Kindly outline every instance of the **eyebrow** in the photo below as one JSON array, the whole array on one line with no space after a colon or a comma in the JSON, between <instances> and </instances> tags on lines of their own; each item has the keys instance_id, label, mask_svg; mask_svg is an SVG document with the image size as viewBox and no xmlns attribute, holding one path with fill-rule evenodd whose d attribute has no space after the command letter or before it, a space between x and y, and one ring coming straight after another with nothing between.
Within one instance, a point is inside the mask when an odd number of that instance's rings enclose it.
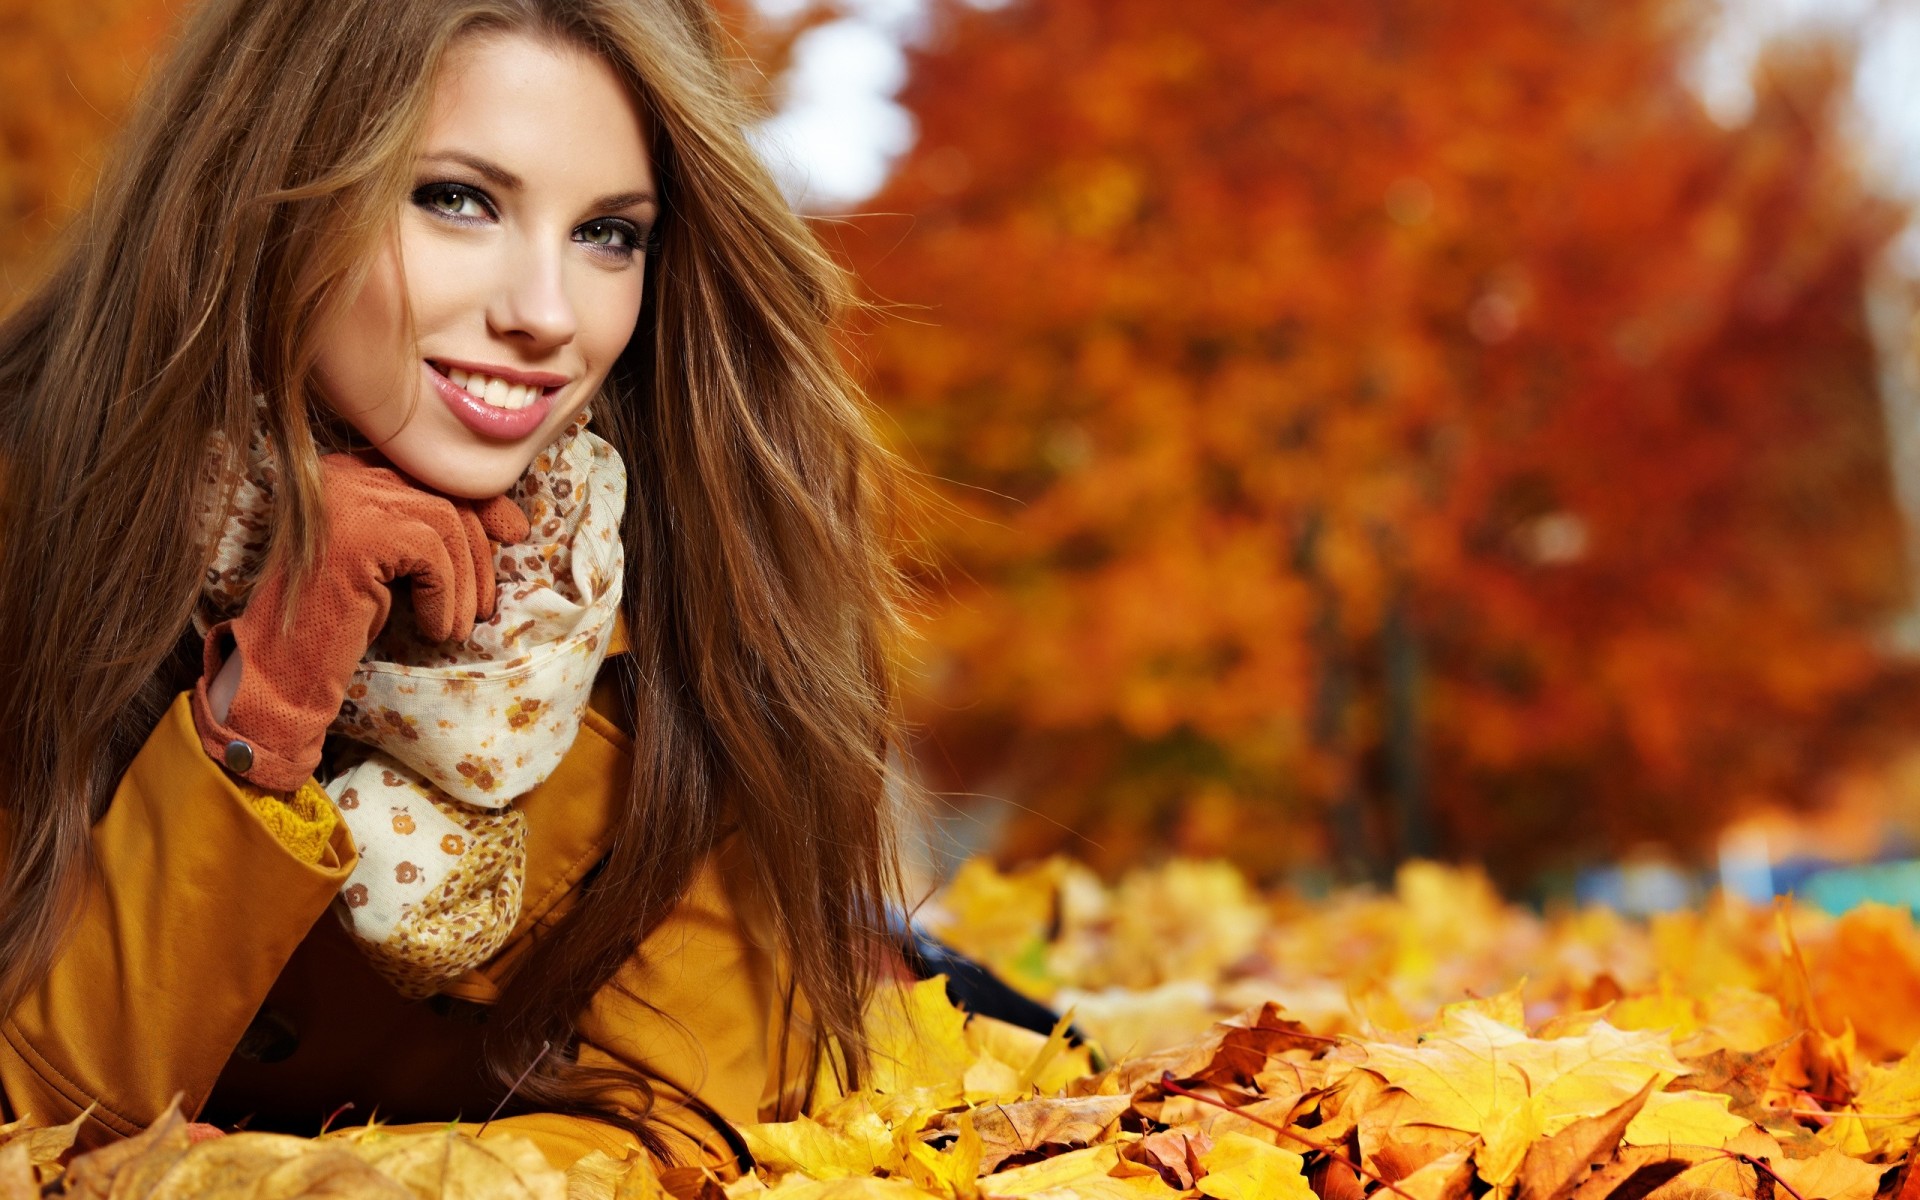
<instances>
[{"instance_id":1,"label":"eyebrow","mask_svg":"<svg viewBox=\"0 0 1920 1200\"><path fill-rule=\"evenodd\" d=\"M440 161L457 163L467 167L502 189L512 191L521 189L524 183L518 175L485 158L457 151L446 151L425 155L423 161ZM644 204L658 206L658 197L653 191L629 191L604 195L594 200L588 207L597 210L613 210Z\"/></svg>"}]
</instances>

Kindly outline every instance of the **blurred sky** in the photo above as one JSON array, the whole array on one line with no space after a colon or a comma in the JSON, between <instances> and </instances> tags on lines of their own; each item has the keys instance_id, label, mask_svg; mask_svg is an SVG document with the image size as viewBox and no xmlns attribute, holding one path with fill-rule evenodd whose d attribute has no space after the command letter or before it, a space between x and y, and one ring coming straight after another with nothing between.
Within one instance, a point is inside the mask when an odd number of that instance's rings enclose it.
<instances>
[{"instance_id":1,"label":"blurred sky","mask_svg":"<svg viewBox=\"0 0 1920 1200\"><path fill-rule=\"evenodd\" d=\"M883 184L890 162L912 143L912 119L891 101L907 73L901 47L924 33L927 0L843 0L847 16L808 32L797 45L787 107L762 130L761 147L783 175L790 194L804 207L817 210L848 208L871 196ZM1890 188L1920 198L1920 0L1722 0L1714 35L1696 62L1695 82L1712 113L1730 124L1744 117L1752 102L1749 73L1760 48L1770 39L1810 29L1834 30L1859 38L1863 48L1857 89L1862 142L1873 170ZM804 7L806 0L756 0L762 11L777 19ZM1920 230L1907 237L1901 257L1920 267ZM980 7L997 7L1010 0L968 0Z\"/></svg>"}]
</instances>

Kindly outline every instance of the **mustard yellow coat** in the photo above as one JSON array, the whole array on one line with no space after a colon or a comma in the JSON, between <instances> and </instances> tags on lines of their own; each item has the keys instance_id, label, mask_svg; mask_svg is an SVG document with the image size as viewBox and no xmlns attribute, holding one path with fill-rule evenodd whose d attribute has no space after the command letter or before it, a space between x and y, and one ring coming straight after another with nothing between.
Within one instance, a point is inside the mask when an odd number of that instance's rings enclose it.
<instances>
[{"instance_id":1,"label":"mustard yellow coat","mask_svg":"<svg viewBox=\"0 0 1920 1200\"><path fill-rule=\"evenodd\" d=\"M191 723L187 695L179 696L132 763L92 837L98 870L51 973L0 1026L0 1118L60 1122L93 1105L91 1144L141 1130L182 1093L186 1113L221 1124L313 1134L346 1104L337 1124L484 1121L489 1091L477 1072L486 1011L516 962L566 911L583 876L606 852L612 814L626 794L631 739L612 723L605 676L578 739L554 776L519 802L528 822L526 904L510 939L496 958L432 1000L406 1002L366 966L328 909L354 863L354 846L340 823L312 862L289 850L254 807L261 801L207 758ZM775 1079L783 1030L782 967L769 928L743 884L755 874L729 836L703 863L688 894L627 967L595 996L579 1025L581 1061L637 1069L658 1082L656 1110L678 1162L732 1163L730 1141L702 1109L735 1124L773 1118L791 1080ZM528 1114L495 1121L487 1132L527 1135L561 1167L597 1148L624 1156L635 1147L629 1135L601 1123L553 1114ZM783 1056L796 1073L807 1057L796 1051Z\"/></svg>"}]
</instances>

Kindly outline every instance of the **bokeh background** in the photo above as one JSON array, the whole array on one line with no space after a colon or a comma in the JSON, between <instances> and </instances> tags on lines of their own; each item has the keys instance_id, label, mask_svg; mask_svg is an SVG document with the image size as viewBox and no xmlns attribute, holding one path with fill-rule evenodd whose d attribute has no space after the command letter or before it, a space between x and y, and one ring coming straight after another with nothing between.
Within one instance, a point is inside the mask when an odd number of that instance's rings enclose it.
<instances>
[{"instance_id":1,"label":"bokeh background","mask_svg":"<svg viewBox=\"0 0 1920 1200\"><path fill-rule=\"evenodd\" d=\"M1312 887L1385 876L1410 857L1480 863L1509 893L1659 908L1721 882L1740 892L1920 898L1920 641L1920 375L1912 352L1920 253L1920 4L1738 0L857 0L726 0L744 79L766 105L758 142L870 300L845 343L916 486L902 552L914 566L920 638L906 663L915 773L932 792L925 868L935 875L974 851L1016 861L1063 851L1105 872L1169 854L1228 856L1254 875ZM27 286L96 170L144 72L186 5L145 0L0 0L0 302Z\"/></svg>"}]
</instances>

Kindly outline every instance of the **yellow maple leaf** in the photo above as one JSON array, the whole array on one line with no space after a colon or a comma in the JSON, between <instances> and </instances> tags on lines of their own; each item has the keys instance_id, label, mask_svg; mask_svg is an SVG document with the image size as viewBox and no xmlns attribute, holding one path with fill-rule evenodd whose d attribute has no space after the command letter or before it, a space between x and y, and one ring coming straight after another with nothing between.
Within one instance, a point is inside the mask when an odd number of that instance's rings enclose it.
<instances>
[{"instance_id":1,"label":"yellow maple leaf","mask_svg":"<svg viewBox=\"0 0 1920 1200\"><path fill-rule=\"evenodd\" d=\"M871 1071L865 1083L868 1090L886 1095L911 1096L920 1106L936 1108L962 1105L965 1077L980 1057L968 1044L966 1034L967 1016L947 999L945 976L937 976L906 987L888 987L877 990L864 1018L872 1052ZM812 1107L816 1113L846 1096L830 1055L823 1055Z\"/></svg>"},{"instance_id":2,"label":"yellow maple leaf","mask_svg":"<svg viewBox=\"0 0 1920 1200\"><path fill-rule=\"evenodd\" d=\"M1642 1146L1682 1145L1721 1148L1730 1139L1753 1127L1751 1122L1729 1112L1729 1097L1721 1094L1690 1090L1653 1093L1627 1128L1623 1140L1627 1145Z\"/></svg>"},{"instance_id":3,"label":"yellow maple leaf","mask_svg":"<svg viewBox=\"0 0 1920 1200\"><path fill-rule=\"evenodd\" d=\"M729 1198L765 1196L777 1200L929 1200L940 1200L939 1194L926 1191L904 1180L863 1177L816 1181L794 1175L782 1180L780 1184L760 1192L730 1188L725 1193Z\"/></svg>"},{"instance_id":4,"label":"yellow maple leaf","mask_svg":"<svg viewBox=\"0 0 1920 1200\"><path fill-rule=\"evenodd\" d=\"M1316 1200L1302 1170L1303 1156L1241 1133L1228 1132L1221 1135L1212 1148L1201 1155L1200 1160L1208 1173L1194 1182L1201 1193L1219 1200Z\"/></svg>"},{"instance_id":5,"label":"yellow maple leaf","mask_svg":"<svg viewBox=\"0 0 1920 1200\"><path fill-rule=\"evenodd\" d=\"M816 1179L834 1179L870 1175L893 1159L894 1135L888 1125L869 1109L833 1126L804 1115L791 1122L746 1125L739 1128L757 1164L779 1175L797 1171Z\"/></svg>"},{"instance_id":6,"label":"yellow maple leaf","mask_svg":"<svg viewBox=\"0 0 1920 1200\"><path fill-rule=\"evenodd\" d=\"M1120 1163L1119 1148L1112 1143L1072 1151L1036 1162L987 1175L977 1180L982 1192L993 1197L1025 1197L1056 1188L1070 1188L1076 1185L1105 1178Z\"/></svg>"},{"instance_id":7,"label":"yellow maple leaf","mask_svg":"<svg viewBox=\"0 0 1920 1200\"><path fill-rule=\"evenodd\" d=\"M956 1200L977 1200L981 1192L977 1181L983 1156L982 1140L976 1130L970 1112L962 1112L952 1122L958 1136L952 1144L942 1150L936 1150L922 1138L921 1133L933 1113L923 1109L894 1130L896 1173L927 1191Z\"/></svg>"},{"instance_id":8,"label":"yellow maple leaf","mask_svg":"<svg viewBox=\"0 0 1920 1200\"><path fill-rule=\"evenodd\" d=\"M966 1020L965 1043L977 1054L1017 1068L1011 1088L1012 1098L1025 1099L1036 1090L1042 1094L1058 1093L1074 1080L1092 1073L1090 1051L1084 1046L1070 1046L1066 1033L1074 1018L1071 1010L1058 1020L1048 1036L979 1014Z\"/></svg>"},{"instance_id":9,"label":"yellow maple leaf","mask_svg":"<svg viewBox=\"0 0 1920 1200\"><path fill-rule=\"evenodd\" d=\"M1446 1012L1440 1029L1412 1047L1365 1042L1363 1066L1405 1093L1413 1102L1400 1113L1399 1120L1481 1135L1485 1147L1476 1157L1483 1179L1499 1187L1511 1182L1530 1143L1582 1118L1604 1113L1656 1079L1659 1086L1688 1070L1674 1054L1666 1032L1621 1031L1597 1021L1581 1036L1539 1040L1470 1009L1456 1008Z\"/></svg>"},{"instance_id":10,"label":"yellow maple leaf","mask_svg":"<svg viewBox=\"0 0 1920 1200\"><path fill-rule=\"evenodd\" d=\"M1523 979L1508 990L1485 997L1477 997L1451 1003L1442 1007L1428 1029L1444 1029L1450 1017L1456 1014L1473 1013L1503 1025L1518 1029L1526 1028L1523 994L1527 982Z\"/></svg>"},{"instance_id":11,"label":"yellow maple leaf","mask_svg":"<svg viewBox=\"0 0 1920 1200\"><path fill-rule=\"evenodd\" d=\"M1885 1157L1897 1156L1911 1149L1920 1133L1920 1049L1915 1050L1891 1066L1867 1065L1863 1082L1852 1099L1851 1111L1838 1114L1832 1124L1819 1133L1823 1141L1852 1155L1876 1154Z\"/></svg>"}]
</instances>

